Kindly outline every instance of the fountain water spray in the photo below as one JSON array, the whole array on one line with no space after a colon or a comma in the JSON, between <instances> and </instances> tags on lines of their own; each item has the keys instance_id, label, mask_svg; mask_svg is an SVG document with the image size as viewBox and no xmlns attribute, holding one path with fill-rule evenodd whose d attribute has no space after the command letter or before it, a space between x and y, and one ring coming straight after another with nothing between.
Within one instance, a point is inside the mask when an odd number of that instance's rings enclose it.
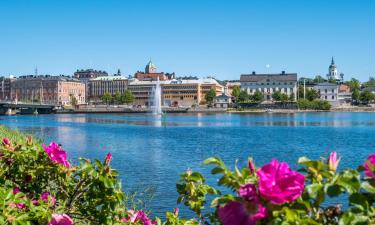
<instances>
[{"instance_id":1,"label":"fountain water spray","mask_svg":"<svg viewBox=\"0 0 375 225\"><path fill-rule=\"evenodd\" d=\"M160 115L162 114L161 99L161 88L159 78L158 76L156 85L154 89L153 102L153 109L152 111L154 115Z\"/></svg>"}]
</instances>

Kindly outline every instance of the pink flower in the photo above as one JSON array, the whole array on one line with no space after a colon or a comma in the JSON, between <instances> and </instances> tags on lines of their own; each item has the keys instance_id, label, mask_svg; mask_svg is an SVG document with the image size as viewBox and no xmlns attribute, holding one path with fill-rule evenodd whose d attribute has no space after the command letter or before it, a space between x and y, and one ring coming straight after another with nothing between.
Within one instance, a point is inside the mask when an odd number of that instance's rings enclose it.
<instances>
[{"instance_id":1,"label":"pink flower","mask_svg":"<svg viewBox=\"0 0 375 225\"><path fill-rule=\"evenodd\" d=\"M247 184L241 186L238 192L239 196L243 198L243 201L233 201L229 202L223 207L219 208L218 214L221 221L223 225L255 225L258 221L263 219L267 217L267 210L260 202L256 190L256 186L252 184Z\"/></svg>"},{"instance_id":2,"label":"pink flower","mask_svg":"<svg viewBox=\"0 0 375 225\"><path fill-rule=\"evenodd\" d=\"M68 168L70 168L70 164L67 159L67 153L62 149L60 147L57 143L52 142L49 146L43 145L43 147L45 151L48 155L51 160L64 166Z\"/></svg>"},{"instance_id":3,"label":"pink flower","mask_svg":"<svg viewBox=\"0 0 375 225\"><path fill-rule=\"evenodd\" d=\"M256 188L257 187L253 184L246 184L241 186L238 192L239 196L240 196L244 199L248 201L252 201L258 198Z\"/></svg>"},{"instance_id":4,"label":"pink flower","mask_svg":"<svg viewBox=\"0 0 375 225\"><path fill-rule=\"evenodd\" d=\"M174 215L177 216L179 215L179 208L175 208L174 211Z\"/></svg>"},{"instance_id":5,"label":"pink flower","mask_svg":"<svg viewBox=\"0 0 375 225\"><path fill-rule=\"evenodd\" d=\"M337 168L341 158L337 158L337 154L335 151L331 153L329 157L328 164L329 170L335 172Z\"/></svg>"},{"instance_id":6,"label":"pink flower","mask_svg":"<svg viewBox=\"0 0 375 225\"><path fill-rule=\"evenodd\" d=\"M16 203L18 204L14 203L10 203L9 205L11 208L15 208L22 209L26 207L26 204L22 203Z\"/></svg>"},{"instance_id":7,"label":"pink flower","mask_svg":"<svg viewBox=\"0 0 375 225\"><path fill-rule=\"evenodd\" d=\"M16 194L21 192L21 191L19 187L15 187L14 189L13 187L13 194Z\"/></svg>"},{"instance_id":8,"label":"pink flower","mask_svg":"<svg viewBox=\"0 0 375 225\"><path fill-rule=\"evenodd\" d=\"M109 151L109 153L107 153L104 164L108 166L112 157L112 155Z\"/></svg>"},{"instance_id":9,"label":"pink flower","mask_svg":"<svg viewBox=\"0 0 375 225\"><path fill-rule=\"evenodd\" d=\"M11 141L7 138L3 138L2 143L4 144L2 145L9 146L11 145Z\"/></svg>"},{"instance_id":10,"label":"pink flower","mask_svg":"<svg viewBox=\"0 0 375 225\"><path fill-rule=\"evenodd\" d=\"M295 171L291 170L288 164L284 162L280 163L276 160L272 160L269 164L265 165L256 172L259 178L259 189L260 195L266 199L270 200L272 204L279 205L288 202L292 202L301 196L304 188L305 177L301 174Z\"/></svg>"},{"instance_id":11,"label":"pink flower","mask_svg":"<svg viewBox=\"0 0 375 225\"><path fill-rule=\"evenodd\" d=\"M255 167L253 161L249 159L248 161L248 165L251 173L252 175L255 171Z\"/></svg>"},{"instance_id":12,"label":"pink flower","mask_svg":"<svg viewBox=\"0 0 375 225\"><path fill-rule=\"evenodd\" d=\"M154 221L152 221L149 219L144 211L138 211L138 212L133 210L129 210L128 213L128 217L122 219L122 222L129 222L133 223L140 222L144 225L150 225L155 224Z\"/></svg>"},{"instance_id":13,"label":"pink flower","mask_svg":"<svg viewBox=\"0 0 375 225\"><path fill-rule=\"evenodd\" d=\"M222 225L255 225L258 221L263 219L267 217L267 209L259 203L255 202L248 202L242 203L237 201L233 201L228 203L223 207L219 208L218 214Z\"/></svg>"},{"instance_id":14,"label":"pink flower","mask_svg":"<svg viewBox=\"0 0 375 225\"><path fill-rule=\"evenodd\" d=\"M49 194L51 193L47 192L43 192L41 195L41 200L42 200L47 203L51 202L53 206L56 204L56 198Z\"/></svg>"},{"instance_id":15,"label":"pink flower","mask_svg":"<svg viewBox=\"0 0 375 225\"><path fill-rule=\"evenodd\" d=\"M370 154L368 157L368 158L364 165L365 171L364 171L366 176L371 178L375 179L375 173L374 175L375 168L374 170L375 166L375 154Z\"/></svg>"},{"instance_id":16,"label":"pink flower","mask_svg":"<svg viewBox=\"0 0 375 225\"><path fill-rule=\"evenodd\" d=\"M49 221L48 225L72 225L73 223L73 221L68 215L64 214L52 214L52 218L50 222Z\"/></svg>"}]
</instances>

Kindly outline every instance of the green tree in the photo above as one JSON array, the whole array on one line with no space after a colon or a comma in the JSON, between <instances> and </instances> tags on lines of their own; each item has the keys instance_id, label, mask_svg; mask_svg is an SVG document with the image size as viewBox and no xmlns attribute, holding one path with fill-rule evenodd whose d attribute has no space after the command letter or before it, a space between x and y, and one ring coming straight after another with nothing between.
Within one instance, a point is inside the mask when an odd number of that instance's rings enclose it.
<instances>
[{"instance_id":1,"label":"green tree","mask_svg":"<svg viewBox=\"0 0 375 225\"><path fill-rule=\"evenodd\" d=\"M354 78L350 79L352 80L346 82L346 86L347 84L352 92L355 90L359 90L360 88L360 84L359 80L358 80Z\"/></svg>"},{"instance_id":2,"label":"green tree","mask_svg":"<svg viewBox=\"0 0 375 225\"><path fill-rule=\"evenodd\" d=\"M352 93L352 100L353 102L358 103L360 99L360 93L359 89L354 89Z\"/></svg>"},{"instance_id":3,"label":"green tree","mask_svg":"<svg viewBox=\"0 0 375 225\"><path fill-rule=\"evenodd\" d=\"M280 91L275 91L272 95L273 100L277 101L281 101L282 97L281 98L282 94Z\"/></svg>"},{"instance_id":4,"label":"green tree","mask_svg":"<svg viewBox=\"0 0 375 225\"><path fill-rule=\"evenodd\" d=\"M215 96L216 98L216 93L214 89L212 89L206 93L205 98L206 103L208 106L212 106L212 104L214 100Z\"/></svg>"},{"instance_id":5,"label":"green tree","mask_svg":"<svg viewBox=\"0 0 375 225\"><path fill-rule=\"evenodd\" d=\"M135 98L133 94L130 90L126 90L122 95L121 98L121 102L123 103L130 104L134 102Z\"/></svg>"},{"instance_id":6,"label":"green tree","mask_svg":"<svg viewBox=\"0 0 375 225\"><path fill-rule=\"evenodd\" d=\"M256 91L252 96L252 100L255 102L262 102L264 98L262 92L258 91Z\"/></svg>"},{"instance_id":7,"label":"green tree","mask_svg":"<svg viewBox=\"0 0 375 225\"><path fill-rule=\"evenodd\" d=\"M236 100L237 100L241 92L241 91L240 87L236 85L235 87L234 85L232 92L232 96L234 96Z\"/></svg>"},{"instance_id":8,"label":"green tree","mask_svg":"<svg viewBox=\"0 0 375 225\"><path fill-rule=\"evenodd\" d=\"M238 102L245 102L250 100L250 97L248 93L244 90L243 90L241 91L240 92L238 98Z\"/></svg>"},{"instance_id":9,"label":"green tree","mask_svg":"<svg viewBox=\"0 0 375 225\"><path fill-rule=\"evenodd\" d=\"M115 100L117 104L121 104L122 102L122 96L120 92L118 90L115 94L114 99Z\"/></svg>"},{"instance_id":10,"label":"green tree","mask_svg":"<svg viewBox=\"0 0 375 225\"><path fill-rule=\"evenodd\" d=\"M78 101L76 97L72 94L70 94L70 104L75 107L78 105Z\"/></svg>"},{"instance_id":11,"label":"green tree","mask_svg":"<svg viewBox=\"0 0 375 225\"><path fill-rule=\"evenodd\" d=\"M306 89L306 99L310 101L312 101L319 98L320 96L317 90L313 89Z\"/></svg>"},{"instance_id":12,"label":"green tree","mask_svg":"<svg viewBox=\"0 0 375 225\"><path fill-rule=\"evenodd\" d=\"M314 83L321 83L326 81L322 76L318 75L316 76L315 77L313 80Z\"/></svg>"},{"instance_id":13,"label":"green tree","mask_svg":"<svg viewBox=\"0 0 375 225\"><path fill-rule=\"evenodd\" d=\"M375 96L369 89L365 89L360 95L360 101L365 104L369 104L371 102L375 100Z\"/></svg>"},{"instance_id":14,"label":"green tree","mask_svg":"<svg viewBox=\"0 0 375 225\"><path fill-rule=\"evenodd\" d=\"M113 98L111 94L107 92L105 93L104 94L101 98L101 99L104 103L109 104L111 103Z\"/></svg>"},{"instance_id":15,"label":"green tree","mask_svg":"<svg viewBox=\"0 0 375 225\"><path fill-rule=\"evenodd\" d=\"M283 102L287 102L289 98L287 94L285 93L281 93L280 97L280 101Z\"/></svg>"},{"instance_id":16,"label":"green tree","mask_svg":"<svg viewBox=\"0 0 375 225\"><path fill-rule=\"evenodd\" d=\"M289 97L289 101L290 101L294 102L295 100L295 94L293 93L291 93Z\"/></svg>"},{"instance_id":17,"label":"green tree","mask_svg":"<svg viewBox=\"0 0 375 225\"><path fill-rule=\"evenodd\" d=\"M375 78L374 77L370 77L369 80L370 81L365 82L364 85L366 87L371 87L375 86Z\"/></svg>"}]
</instances>

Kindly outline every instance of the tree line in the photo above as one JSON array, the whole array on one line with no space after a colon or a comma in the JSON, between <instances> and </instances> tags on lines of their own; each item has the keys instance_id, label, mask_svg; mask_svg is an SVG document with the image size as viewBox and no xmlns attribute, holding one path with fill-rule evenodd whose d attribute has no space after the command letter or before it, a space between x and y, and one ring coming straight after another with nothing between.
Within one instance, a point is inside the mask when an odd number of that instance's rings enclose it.
<instances>
[{"instance_id":1,"label":"tree line","mask_svg":"<svg viewBox=\"0 0 375 225\"><path fill-rule=\"evenodd\" d=\"M121 104L130 104L134 102L135 98L133 94L130 90L125 90L125 92L121 93L118 90L113 97L109 92L104 93L104 94L101 98L102 101L107 104L114 104L112 103Z\"/></svg>"}]
</instances>

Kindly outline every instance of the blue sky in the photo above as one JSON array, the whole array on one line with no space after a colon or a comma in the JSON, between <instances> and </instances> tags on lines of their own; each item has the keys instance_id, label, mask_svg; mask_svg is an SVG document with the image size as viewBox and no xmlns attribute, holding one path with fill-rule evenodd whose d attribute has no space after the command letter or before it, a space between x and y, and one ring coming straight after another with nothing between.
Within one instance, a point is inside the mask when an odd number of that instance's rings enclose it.
<instances>
[{"instance_id":1,"label":"blue sky","mask_svg":"<svg viewBox=\"0 0 375 225\"><path fill-rule=\"evenodd\" d=\"M0 0L0 75L20 74L32 74L36 65L41 74L72 74L76 69L87 68L102 69L114 74L119 67L123 74L133 74L138 70L143 70L150 57L161 72L177 72L177 75L214 76L220 79L238 79L241 73L260 72L296 72L301 76L325 75L333 55L340 72L345 73L346 79L356 77L362 80L367 80L369 76L375 76L375 0L312 0L306 1L298 0L244 0L216 1L200 0L100 0L57 0L53 1L41 0ZM265 68L268 63L271 68Z\"/></svg>"}]
</instances>

